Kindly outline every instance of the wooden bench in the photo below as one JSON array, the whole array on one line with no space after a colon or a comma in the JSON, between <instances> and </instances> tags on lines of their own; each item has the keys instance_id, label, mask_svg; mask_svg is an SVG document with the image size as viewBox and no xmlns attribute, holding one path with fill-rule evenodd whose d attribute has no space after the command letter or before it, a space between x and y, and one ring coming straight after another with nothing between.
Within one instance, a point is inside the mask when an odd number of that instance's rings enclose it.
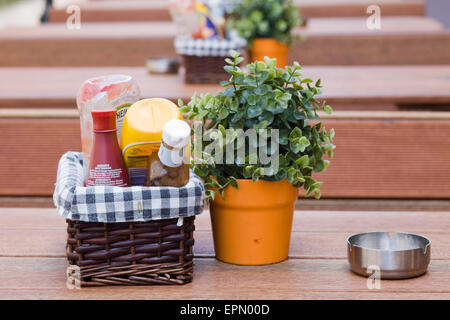
<instances>
[{"instance_id":1,"label":"wooden bench","mask_svg":"<svg viewBox=\"0 0 450 320\"><path fill-rule=\"evenodd\" d=\"M305 75L315 79L321 78L324 87L322 97L337 110L388 110L393 111L405 108L434 108L438 110L444 110L450 106L450 66L306 66L303 71ZM75 98L78 89L83 81L91 77L106 74L122 73L132 75L136 80L141 88L141 97L164 97L176 102L180 97L187 103L194 92L202 93L209 92L213 93L222 89L217 85L190 85L184 83L182 74L176 75L151 75L142 67L120 67L48 68L0 68L0 108L65 108L72 109L76 108Z\"/></svg>"},{"instance_id":2,"label":"wooden bench","mask_svg":"<svg viewBox=\"0 0 450 320\"><path fill-rule=\"evenodd\" d=\"M103 22L136 21L167 21L171 19L166 0L143 1L135 0L125 2L124 1L85 1L78 4L81 10L81 17L83 22ZM375 3L373 0L297 0L293 2L298 6L301 15L307 17L339 17L366 16L367 7ZM420 0L404 1L406 0L379 0L375 2L380 8L383 16L424 16L424 2ZM66 11L66 7L50 9L49 22L65 22L69 15Z\"/></svg>"},{"instance_id":3,"label":"wooden bench","mask_svg":"<svg viewBox=\"0 0 450 320\"><path fill-rule=\"evenodd\" d=\"M2 243L0 255L0 299L206 299L416 299L450 299L449 285L450 243L448 233L450 225L450 212L377 212L295 211L289 259L278 264L257 267L226 264L215 260L209 215L206 211L197 217L194 248L195 262L193 282L184 286L132 287L111 287L76 289L70 290L66 288L66 268L65 247L67 234L64 218L58 216L55 209L14 209L0 208L0 232ZM432 253L428 273L418 278L400 281L392 280L381 280L381 289L367 289L367 279L351 272L346 258L346 238L353 233L365 232L370 230L404 231L422 234L432 241Z\"/></svg>"},{"instance_id":4,"label":"wooden bench","mask_svg":"<svg viewBox=\"0 0 450 320\"><path fill-rule=\"evenodd\" d=\"M83 23L80 30L68 30L66 24L48 24L32 29L15 29L0 31L0 66L143 66L147 57L166 56L176 56L173 44L176 29L171 22L118 22L114 23ZM450 31L444 30L441 24L429 18L421 17L383 17L381 30L369 30L366 25L366 18L311 18L305 30L299 29L295 31L307 40L296 42L291 50L290 61L296 60L305 65L382 65L441 64L450 64Z\"/></svg>"},{"instance_id":5,"label":"wooden bench","mask_svg":"<svg viewBox=\"0 0 450 320\"><path fill-rule=\"evenodd\" d=\"M415 112L337 111L332 115L322 114L326 129L334 128L336 132L335 142L337 146L331 166L318 179L324 182L322 193L324 198L397 198L450 199L450 164L448 160L450 156L450 112ZM3 149L7 151L0 154L0 195L13 196L47 196L52 194L56 177L56 170L59 157L68 150L76 151L80 150L79 118L76 109L0 109L0 129L2 133Z\"/></svg>"}]
</instances>

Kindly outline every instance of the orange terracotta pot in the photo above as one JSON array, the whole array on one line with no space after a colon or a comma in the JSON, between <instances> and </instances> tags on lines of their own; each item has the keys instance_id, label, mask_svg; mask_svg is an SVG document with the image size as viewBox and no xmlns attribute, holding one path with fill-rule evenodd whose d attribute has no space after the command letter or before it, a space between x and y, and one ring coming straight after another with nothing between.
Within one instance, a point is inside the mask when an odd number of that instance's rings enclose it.
<instances>
[{"instance_id":1,"label":"orange terracotta pot","mask_svg":"<svg viewBox=\"0 0 450 320\"><path fill-rule=\"evenodd\" d=\"M243 265L258 265L275 263L285 260L288 256L294 206L299 191L286 180L274 182L260 180L255 183L250 180L238 179L238 190L230 186L225 189L224 199L217 192L215 200L211 201L210 206L211 218L216 258L224 262Z\"/></svg>"},{"instance_id":2,"label":"orange terracotta pot","mask_svg":"<svg viewBox=\"0 0 450 320\"><path fill-rule=\"evenodd\" d=\"M251 51L251 57L252 61L264 61L264 56L268 56L270 58L277 58L277 67L283 68L287 65L288 57L288 49L289 49L287 45L276 40L271 38L258 38L253 40Z\"/></svg>"}]
</instances>

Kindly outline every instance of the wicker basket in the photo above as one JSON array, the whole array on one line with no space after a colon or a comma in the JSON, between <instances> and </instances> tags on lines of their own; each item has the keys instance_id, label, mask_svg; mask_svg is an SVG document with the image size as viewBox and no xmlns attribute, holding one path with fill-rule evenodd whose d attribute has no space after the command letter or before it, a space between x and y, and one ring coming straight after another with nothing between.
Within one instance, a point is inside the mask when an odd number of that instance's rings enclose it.
<instances>
[{"instance_id":1,"label":"wicker basket","mask_svg":"<svg viewBox=\"0 0 450 320\"><path fill-rule=\"evenodd\" d=\"M246 41L236 35L231 34L229 39L193 39L189 37L177 36L174 41L175 51L183 57L185 69L185 83L217 84L221 81L229 79L229 75L224 70L225 60L229 55L230 50L242 51L241 49L246 45Z\"/></svg>"},{"instance_id":2,"label":"wicker basket","mask_svg":"<svg viewBox=\"0 0 450 320\"><path fill-rule=\"evenodd\" d=\"M224 70L225 60L226 56L198 56L182 55L184 63L185 69L185 82L193 84L193 83L206 84L217 84L221 81L226 80L230 77Z\"/></svg>"},{"instance_id":3,"label":"wicker basket","mask_svg":"<svg viewBox=\"0 0 450 320\"><path fill-rule=\"evenodd\" d=\"M183 284L193 281L193 266L194 224L195 216L204 210L204 187L200 178L191 171L189 181L186 185L180 188L135 186L125 188L109 186L83 187L83 178L82 153L69 151L62 155L58 165L58 171L53 198L58 214L66 218L67 226L67 286L71 288L90 286L121 285L156 285Z\"/></svg>"},{"instance_id":4,"label":"wicker basket","mask_svg":"<svg viewBox=\"0 0 450 320\"><path fill-rule=\"evenodd\" d=\"M124 222L116 223L101 223L67 220L68 225L67 254L69 265L68 281L73 285L78 284L82 287L89 286L122 285L151 285L184 284L192 281L193 273L193 255L192 250L194 242L193 234L195 217L186 217L181 225L177 225L178 219L170 219L128 223Z\"/></svg>"}]
</instances>

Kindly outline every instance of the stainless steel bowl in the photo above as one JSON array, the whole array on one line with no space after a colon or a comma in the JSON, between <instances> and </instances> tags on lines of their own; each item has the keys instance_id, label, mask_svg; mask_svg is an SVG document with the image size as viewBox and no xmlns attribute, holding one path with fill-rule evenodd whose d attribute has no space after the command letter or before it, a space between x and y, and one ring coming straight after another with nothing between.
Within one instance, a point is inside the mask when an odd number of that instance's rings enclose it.
<instances>
[{"instance_id":1,"label":"stainless steel bowl","mask_svg":"<svg viewBox=\"0 0 450 320\"><path fill-rule=\"evenodd\" d=\"M347 240L348 254L348 258L352 271L363 276L371 276L375 270L380 270L380 279L402 279L414 277L424 274L430 261L431 247L430 241L426 238L422 236L414 234L398 232L370 232L352 235Z\"/></svg>"}]
</instances>

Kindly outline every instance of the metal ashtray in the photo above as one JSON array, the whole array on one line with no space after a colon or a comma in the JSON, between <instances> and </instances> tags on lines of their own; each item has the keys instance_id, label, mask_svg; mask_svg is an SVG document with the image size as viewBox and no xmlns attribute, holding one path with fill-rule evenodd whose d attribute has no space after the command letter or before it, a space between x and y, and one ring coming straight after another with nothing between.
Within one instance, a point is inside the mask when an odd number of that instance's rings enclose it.
<instances>
[{"instance_id":1,"label":"metal ashtray","mask_svg":"<svg viewBox=\"0 0 450 320\"><path fill-rule=\"evenodd\" d=\"M370 232L352 235L347 240L348 254L348 258L352 271L363 276L371 276L376 270L380 270L380 279L402 279L416 277L425 273L430 262L431 246L430 241L426 238L422 236L414 234L398 232Z\"/></svg>"},{"instance_id":2,"label":"metal ashtray","mask_svg":"<svg viewBox=\"0 0 450 320\"><path fill-rule=\"evenodd\" d=\"M179 59L166 57L157 57L153 58L148 58L146 61L147 70L151 73L155 73L170 74L177 73L180 65L180 63Z\"/></svg>"}]
</instances>

